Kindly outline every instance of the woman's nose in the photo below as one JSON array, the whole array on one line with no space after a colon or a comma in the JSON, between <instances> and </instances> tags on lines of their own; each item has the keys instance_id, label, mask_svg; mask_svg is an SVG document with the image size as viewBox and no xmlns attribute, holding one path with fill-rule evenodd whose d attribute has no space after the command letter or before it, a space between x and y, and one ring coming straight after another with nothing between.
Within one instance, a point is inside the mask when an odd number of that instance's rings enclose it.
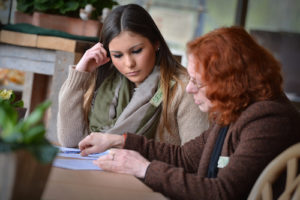
<instances>
[{"instance_id":1,"label":"woman's nose","mask_svg":"<svg viewBox=\"0 0 300 200\"><path fill-rule=\"evenodd\" d=\"M135 62L133 58L130 56L125 56L125 61L124 62L126 63L124 63L126 67L131 68L135 66Z\"/></svg>"},{"instance_id":2,"label":"woman's nose","mask_svg":"<svg viewBox=\"0 0 300 200\"><path fill-rule=\"evenodd\" d=\"M194 85L195 84L193 84L189 81L186 87L186 92L192 94L197 93L198 90L197 89Z\"/></svg>"}]
</instances>

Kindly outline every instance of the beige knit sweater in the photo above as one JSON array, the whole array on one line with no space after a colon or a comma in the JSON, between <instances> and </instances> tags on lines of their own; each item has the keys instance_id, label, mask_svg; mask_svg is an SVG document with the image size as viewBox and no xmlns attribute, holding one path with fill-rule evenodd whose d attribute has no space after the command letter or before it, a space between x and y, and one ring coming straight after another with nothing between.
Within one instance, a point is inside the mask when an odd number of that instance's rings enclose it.
<instances>
[{"instance_id":1,"label":"beige knit sweater","mask_svg":"<svg viewBox=\"0 0 300 200\"><path fill-rule=\"evenodd\" d=\"M71 147L76 147L83 138L88 135L88 125L84 122L83 107L83 96L89 86L85 83L92 77L92 73L78 71L71 67L70 66L68 76L61 88L59 94L59 102L57 130L58 140L62 146ZM157 130L155 137L155 140L173 144L183 144L199 135L209 127L207 114L200 111L193 101L192 96L186 93L184 88L183 88L178 84L171 106L168 112L169 122L171 130L171 134L164 128L163 134L159 135ZM181 78L184 82L185 86L187 83L187 77L181 74ZM162 123L161 119L160 123Z\"/></svg>"}]
</instances>

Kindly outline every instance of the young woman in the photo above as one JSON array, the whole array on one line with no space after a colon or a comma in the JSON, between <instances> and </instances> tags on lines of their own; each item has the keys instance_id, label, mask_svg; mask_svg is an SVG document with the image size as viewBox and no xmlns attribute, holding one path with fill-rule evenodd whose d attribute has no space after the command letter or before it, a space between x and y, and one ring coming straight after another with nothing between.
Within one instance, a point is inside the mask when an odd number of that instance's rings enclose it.
<instances>
[{"instance_id":1,"label":"young woman","mask_svg":"<svg viewBox=\"0 0 300 200\"><path fill-rule=\"evenodd\" d=\"M125 132L131 132L161 141L173 144L182 144L197 136L208 127L208 119L206 114L196 109L191 96L184 94L184 89L188 79L186 70L174 58L161 34L150 15L141 6L131 4L115 8L106 18L103 25L100 41L85 53L77 65L70 68L68 77L60 90L58 120L58 138L61 145L69 147L76 147L79 141L92 132L107 132L121 135Z\"/></svg>"},{"instance_id":2,"label":"young woman","mask_svg":"<svg viewBox=\"0 0 300 200\"><path fill-rule=\"evenodd\" d=\"M294 144L300 142L300 117L299 113L286 97L282 89L282 80L280 65L270 53L256 43L244 29L235 27L229 28L220 28L193 41L188 44L188 72L191 78L186 90L194 96L195 102L203 112L208 111L210 118L213 122L211 127L200 136L180 147L156 142L134 134L125 134L126 137L107 134L93 134L78 143L83 155L103 151L112 147L125 148L123 149L112 149L109 154L99 158L95 163L104 170L135 175L140 178L155 191L161 192L172 199L220 199L224 200L241 199L246 199L252 187L259 175L269 162L285 149ZM280 180L273 190L278 192L285 180Z\"/></svg>"}]
</instances>

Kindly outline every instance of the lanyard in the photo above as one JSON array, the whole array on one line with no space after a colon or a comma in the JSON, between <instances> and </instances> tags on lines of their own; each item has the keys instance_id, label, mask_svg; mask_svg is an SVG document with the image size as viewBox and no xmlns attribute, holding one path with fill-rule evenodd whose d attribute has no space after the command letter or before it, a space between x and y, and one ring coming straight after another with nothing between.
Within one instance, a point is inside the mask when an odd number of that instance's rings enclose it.
<instances>
[{"instance_id":1,"label":"lanyard","mask_svg":"<svg viewBox=\"0 0 300 200\"><path fill-rule=\"evenodd\" d=\"M210 178L216 178L218 171L217 165L219 157L221 153L221 152L228 129L229 126L226 126L221 128L218 134L218 137L214 146L214 148L211 157L210 162L208 168L207 177Z\"/></svg>"}]
</instances>

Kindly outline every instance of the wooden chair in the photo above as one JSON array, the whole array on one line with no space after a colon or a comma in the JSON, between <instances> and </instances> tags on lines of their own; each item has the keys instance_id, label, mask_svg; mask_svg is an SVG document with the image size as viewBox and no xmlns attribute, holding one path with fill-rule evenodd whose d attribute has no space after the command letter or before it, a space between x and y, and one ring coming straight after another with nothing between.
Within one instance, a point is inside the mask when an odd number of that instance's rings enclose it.
<instances>
[{"instance_id":1,"label":"wooden chair","mask_svg":"<svg viewBox=\"0 0 300 200\"><path fill-rule=\"evenodd\" d=\"M300 155L300 142L287 149L277 156L274 160L270 162L260 175L257 180L250 193L247 200L273 200L273 194L272 185L278 177L286 171L286 181L284 190L278 199L281 200L300 200L300 176L298 166Z\"/></svg>"}]
</instances>

